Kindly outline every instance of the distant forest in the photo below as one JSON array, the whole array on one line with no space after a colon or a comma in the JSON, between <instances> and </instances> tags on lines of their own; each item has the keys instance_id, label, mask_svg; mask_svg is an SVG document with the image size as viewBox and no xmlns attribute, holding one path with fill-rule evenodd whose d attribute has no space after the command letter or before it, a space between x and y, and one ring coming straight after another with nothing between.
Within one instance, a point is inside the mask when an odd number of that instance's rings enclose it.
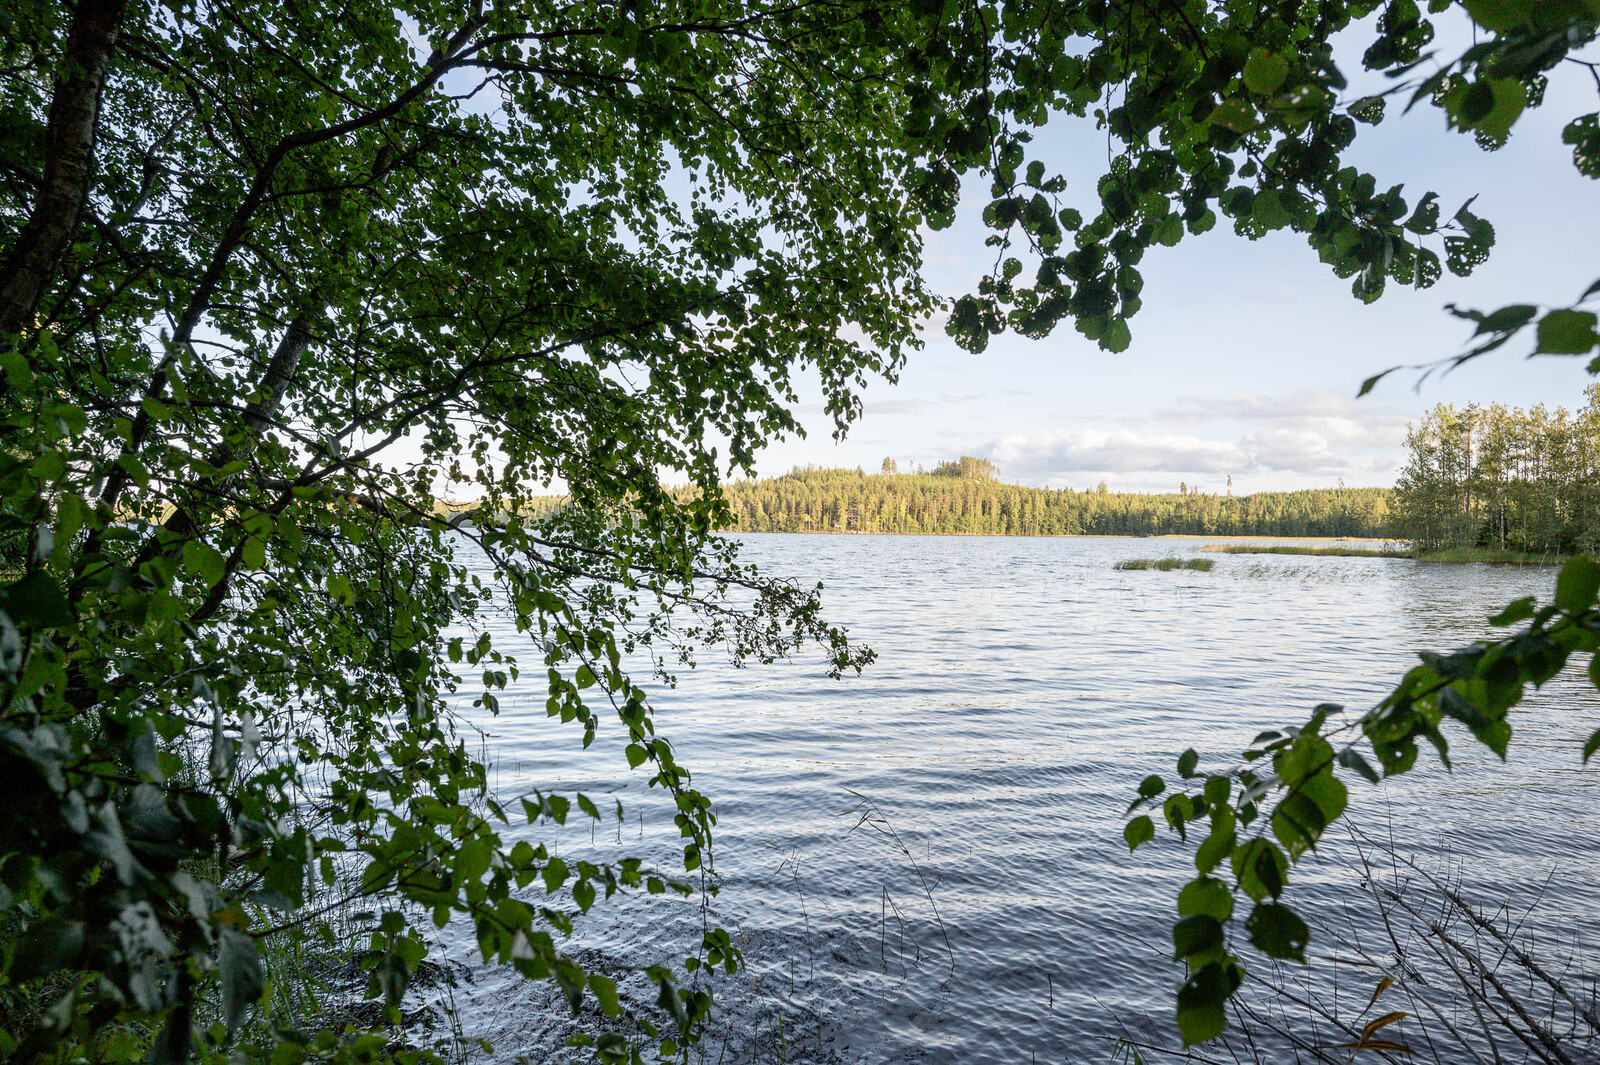
<instances>
[{"instance_id":1,"label":"distant forest","mask_svg":"<svg viewBox=\"0 0 1600 1065\"><path fill-rule=\"evenodd\" d=\"M967 457L938 465L933 473L869 475L858 469L798 469L777 478L731 483L725 492L740 532L829 532L1028 535L1222 535L1382 537L1390 534L1392 490L1373 488L1338 488L1232 496L1188 491L1163 495L1108 492L1104 485L1091 491L1041 489L1000 483L988 461Z\"/></svg>"},{"instance_id":2,"label":"distant forest","mask_svg":"<svg viewBox=\"0 0 1600 1065\"><path fill-rule=\"evenodd\" d=\"M1559 408L1510 409L1498 404L1460 409L1440 404L1408 433L1409 458L1394 492L1397 531L1421 550L1465 546L1557 554L1600 551L1600 384L1587 388L1587 406L1575 414Z\"/></svg>"}]
</instances>

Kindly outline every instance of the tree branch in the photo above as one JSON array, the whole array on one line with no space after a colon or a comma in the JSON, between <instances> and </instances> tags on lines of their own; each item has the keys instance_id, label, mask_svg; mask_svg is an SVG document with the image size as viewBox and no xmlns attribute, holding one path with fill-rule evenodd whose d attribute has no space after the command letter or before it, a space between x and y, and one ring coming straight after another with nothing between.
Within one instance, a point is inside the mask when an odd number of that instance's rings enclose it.
<instances>
[{"instance_id":1,"label":"tree branch","mask_svg":"<svg viewBox=\"0 0 1600 1065\"><path fill-rule=\"evenodd\" d=\"M82 0L75 13L48 117L43 186L32 213L0 271L0 335L18 334L28 325L74 234L92 181L94 145L102 92L127 0ZM10 386L0 380L0 392Z\"/></svg>"}]
</instances>

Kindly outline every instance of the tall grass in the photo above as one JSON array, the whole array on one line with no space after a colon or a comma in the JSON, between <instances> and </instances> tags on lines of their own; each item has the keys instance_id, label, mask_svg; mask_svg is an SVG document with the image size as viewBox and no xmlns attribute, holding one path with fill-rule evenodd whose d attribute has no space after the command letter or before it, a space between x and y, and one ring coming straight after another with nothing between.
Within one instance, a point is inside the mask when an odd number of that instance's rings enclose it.
<instances>
[{"instance_id":1,"label":"tall grass","mask_svg":"<svg viewBox=\"0 0 1600 1065\"><path fill-rule=\"evenodd\" d=\"M1186 559L1175 557L1168 557L1159 559L1135 559L1121 561L1115 564L1114 569L1127 571L1148 570L1170 571L1179 569L1203 572L1209 572L1214 566L1214 559Z\"/></svg>"},{"instance_id":2,"label":"tall grass","mask_svg":"<svg viewBox=\"0 0 1600 1065\"><path fill-rule=\"evenodd\" d=\"M1345 546L1269 545L1244 544L1207 544L1201 550L1218 553L1239 554L1309 555L1318 556L1402 558L1414 558L1414 553L1408 549L1386 547L1376 548Z\"/></svg>"},{"instance_id":3,"label":"tall grass","mask_svg":"<svg viewBox=\"0 0 1600 1065\"><path fill-rule=\"evenodd\" d=\"M1538 907L1540 889L1490 908L1468 898L1460 866L1440 871L1395 852L1393 841L1376 839L1352 827L1352 854L1345 860L1360 893L1336 920L1313 921L1318 942L1325 946L1307 967L1259 961L1251 967L1254 988L1234 1000L1229 1032L1218 1042L1182 1050L1152 1031L1135 1032L1124 1026L1110 1059L1127 1065L1184 1062L1241 1065L1293 1062L1357 1065L1364 1061L1437 1065L1573 1065L1600 1060L1600 973L1575 943L1562 951L1538 953L1528 928L1529 913Z\"/></svg>"},{"instance_id":4,"label":"tall grass","mask_svg":"<svg viewBox=\"0 0 1600 1065\"><path fill-rule=\"evenodd\" d=\"M1553 566L1564 564L1568 556L1550 553L1532 553L1472 547L1442 549L1420 556L1420 561L1450 563L1478 563Z\"/></svg>"},{"instance_id":5,"label":"tall grass","mask_svg":"<svg viewBox=\"0 0 1600 1065\"><path fill-rule=\"evenodd\" d=\"M1369 548L1344 545L1329 546L1230 544L1219 543L1202 546L1203 551L1216 553L1395 558L1434 563L1474 563L1528 565L1561 565L1567 556L1549 553L1531 553L1479 547L1464 547L1450 548L1419 554L1410 549L1398 547Z\"/></svg>"}]
</instances>

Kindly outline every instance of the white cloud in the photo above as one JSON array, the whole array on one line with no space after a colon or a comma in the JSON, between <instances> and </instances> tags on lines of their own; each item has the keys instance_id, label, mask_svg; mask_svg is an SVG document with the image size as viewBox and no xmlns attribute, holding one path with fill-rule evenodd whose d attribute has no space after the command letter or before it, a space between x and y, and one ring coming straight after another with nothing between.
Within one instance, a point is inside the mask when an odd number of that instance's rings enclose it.
<instances>
[{"instance_id":1,"label":"white cloud","mask_svg":"<svg viewBox=\"0 0 1600 1065\"><path fill-rule=\"evenodd\" d=\"M1229 412L1202 418L1183 418L1200 432L1164 432L1158 427L1173 420L1158 414L1150 428L1085 428L1012 433L978 451L999 465L1003 477L1036 483L1084 476L1167 474L1212 475L1268 472L1319 477L1350 472L1387 472L1395 465L1392 450L1404 440L1405 419L1382 413L1368 419L1341 414L1333 402L1309 393L1284 406L1301 413L1284 415L1250 413L1272 409L1264 397L1235 397L1207 402Z\"/></svg>"},{"instance_id":2,"label":"white cloud","mask_svg":"<svg viewBox=\"0 0 1600 1065\"><path fill-rule=\"evenodd\" d=\"M1270 428L1253 435L1246 442L1258 464L1279 471L1305 473L1333 472L1348 468L1349 462L1335 451L1326 435L1311 429Z\"/></svg>"},{"instance_id":3,"label":"white cloud","mask_svg":"<svg viewBox=\"0 0 1600 1065\"><path fill-rule=\"evenodd\" d=\"M882 416L915 414L924 411L929 404L924 400L914 398L900 399L881 399L867 398L864 402L864 413L869 416L878 415Z\"/></svg>"},{"instance_id":4,"label":"white cloud","mask_svg":"<svg viewBox=\"0 0 1600 1065\"><path fill-rule=\"evenodd\" d=\"M1156 422L1209 435L1223 435L1229 422L1234 432L1243 431L1241 443L1261 468L1310 474L1325 473L1355 468L1376 469L1368 452L1393 451L1403 446L1408 419L1381 403L1327 390L1309 390L1278 396L1239 393L1229 396L1179 397L1174 406L1155 414Z\"/></svg>"},{"instance_id":5,"label":"white cloud","mask_svg":"<svg viewBox=\"0 0 1600 1065\"><path fill-rule=\"evenodd\" d=\"M1309 390L1280 396L1269 396L1238 393L1231 396L1179 397L1176 407L1162 414L1182 418L1196 416L1223 417L1245 419L1269 419L1295 417L1341 417L1354 419L1378 409L1371 404L1365 406L1346 394L1325 390Z\"/></svg>"},{"instance_id":6,"label":"white cloud","mask_svg":"<svg viewBox=\"0 0 1600 1065\"><path fill-rule=\"evenodd\" d=\"M1200 472L1223 473L1245 470L1251 463L1250 457L1237 443L1202 439L1196 436L1144 434L1123 430L1086 429L1012 434L998 440L990 449L989 457L1000 466L1003 476L1034 479L1067 473Z\"/></svg>"}]
</instances>

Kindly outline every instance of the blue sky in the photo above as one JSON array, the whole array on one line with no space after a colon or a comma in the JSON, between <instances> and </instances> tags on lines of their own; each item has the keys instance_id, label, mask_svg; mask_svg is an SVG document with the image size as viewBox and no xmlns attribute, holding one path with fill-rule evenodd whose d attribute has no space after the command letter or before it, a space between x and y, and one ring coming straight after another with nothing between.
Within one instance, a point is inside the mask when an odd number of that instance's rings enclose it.
<instances>
[{"instance_id":1,"label":"blue sky","mask_svg":"<svg viewBox=\"0 0 1600 1065\"><path fill-rule=\"evenodd\" d=\"M812 395L801 410L809 438L779 442L761 453L759 471L766 477L806 464L877 469L886 455L911 465L967 454L993 459L1006 482L1082 488L1104 480L1115 490L1175 490L1181 481L1220 492L1231 474L1235 492L1328 485L1390 485L1401 460L1406 424L1437 403L1581 406L1588 378L1579 359L1524 357L1532 343L1517 343L1415 389L1417 373L1397 373L1360 401L1353 399L1363 378L1395 364L1433 361L1460 352L1471 328L1443 313L1445 303L1488 309L1514 302L1572 302L1600 272L1600 183L1577 175L1559 131L1573 116L1594 109L1594 86L1569 74L1554 77L1544 106L1525 115L1505 148L1486 154L1469 138L1446 131L1442 113L1427 106L1363 130L1350 160L1375 172L1382 187L1403 181L1411 198L1435 189L1446 215L1475 193L1474 211L1494 223L1498 238L1490 261L1465 280L1449 274L1428 291L1391 289L1373 306L1361 306L1296 233L1279 232L1255 243L1234 234L1225 219L1210 234L1146 254L1144 307L1132 322L1134 344L1120 356L1102 352L1066 325L1043 342L1003 335L981 356L960 351L935 322L896 386L877 383L865 393L866 415L839 445ZM991 255L976 219L984 189L975 183L956 228L928 236L926 277L945 295L969 291ZM1069 176L1068 200L1086 209L1105 154L1104 140L1083 123L1042 130L1035 147Z\"/></svg>"}]
</instances>

